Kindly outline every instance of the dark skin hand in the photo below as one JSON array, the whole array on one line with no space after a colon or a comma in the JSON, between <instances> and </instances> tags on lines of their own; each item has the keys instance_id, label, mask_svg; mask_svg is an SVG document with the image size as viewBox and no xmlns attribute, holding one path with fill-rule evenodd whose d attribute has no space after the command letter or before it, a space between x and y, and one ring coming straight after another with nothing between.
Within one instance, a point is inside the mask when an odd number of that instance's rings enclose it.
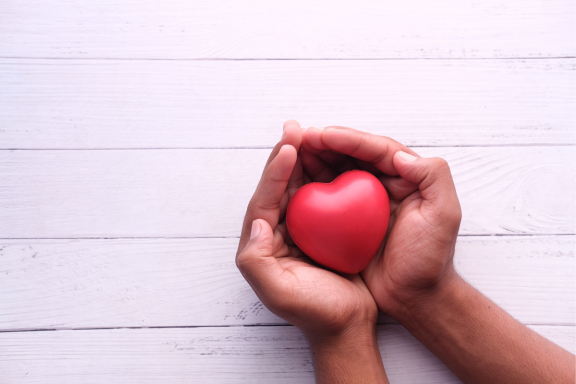
<instances>
[{"instance_id":1,"label":"dark skin hand","mask_svg":"<svg viewBox=\"0 0 576 384\"><path fill-rule=\"evenodd\" d=\"M265 306L273 312L301 329L309 340L314 359L318 383L388 383L376 341L375 327L378 309L373 298L360 275L344 275L335 273L319 267L296 247L290 238L284 222L287 204L297 189L310 181L317 181L316 177L309 178L304 171L299 153L303 132L296 121L287 121L284 126L283 137L273 150L267 162L260 181L247 209L236 259L237 266Z\"/></svg>"},{"instance_id":2,"label":"dark skin hand","mask_svg":"<svg viewBox=\"0 0 576 384\"><path fill-rule=\"evenodd\" d=\"M329 182L342 173L351 169L361 169L371 172L379 178L388 192L391 204L391 218L387 235L380 249L366 269L361 274L380 310L395 318L433 352L465 383L575 383L575 359L573 355L521 324L467 283L456 273L453 263L457 235L461 218L461 210L449 167L443 159L434 158L424 159L392 139L342 127L330 127L324 130L308 129L304 134L302 145L302 162L308 174L320 181Z\"/></svg>"}]
</instances>

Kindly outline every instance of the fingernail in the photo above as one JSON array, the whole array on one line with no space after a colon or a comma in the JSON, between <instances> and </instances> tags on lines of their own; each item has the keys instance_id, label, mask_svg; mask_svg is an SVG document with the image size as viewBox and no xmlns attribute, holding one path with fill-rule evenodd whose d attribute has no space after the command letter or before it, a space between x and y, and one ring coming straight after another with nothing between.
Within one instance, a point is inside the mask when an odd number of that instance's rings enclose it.
<instances>
[{"instance_id":1,"label":"fingernail","mask_svg":"<svg viewBox=\"0 0 576 384\"><path fill-rule=\"evenodd\" d=\"M258 222L257 220L254 220L252 224L250 239L252 239L257 236L260 232L261 230L261 226Z\"/></svg>"},{"instance_id":2,"label":"fingernail","mask_svg":"<svg viewBox=\"0 0 576 384\"><path fill-rule=\"evenodd\" d=\"M398 151L398 156L404 161L414 161L418 158L412 155L402 151Z\"/></svg>"}]
</instances>

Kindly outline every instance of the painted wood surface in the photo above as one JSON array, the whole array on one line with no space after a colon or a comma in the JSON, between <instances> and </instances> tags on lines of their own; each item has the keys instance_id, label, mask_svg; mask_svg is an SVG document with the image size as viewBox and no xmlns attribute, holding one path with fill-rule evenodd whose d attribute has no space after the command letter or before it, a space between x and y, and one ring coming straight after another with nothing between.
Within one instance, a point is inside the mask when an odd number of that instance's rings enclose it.
<instances>
[{"instance_id":1,"label":"painted wood surface","mask_svg":"<svg viewBox=\"0 0 576 384\"><path fill-rule=\"evenodd\" d=\"M263 61L217 61L9 60L0 60L0 148L52 148L56 149L93 148L215 148L271 147L277 141L283 120L298 118L304 126L344 125L391 137L408 145L418 146L571 145L576 144L576 95L576 84L573 80L576 61L572 59L512 60Z\"/></svg>"},{"instance_id":2,"label":"painted wood surface","mask_svg":"<svg viewBox=\"0 0 576 384\"><path fill-rule=\"evenodd\" d=\"M384 2L376 0L343 0L335 2L298 0L287 2L220 0L206 2L190 1L157 2L152 0L100 1L96 3L68 0L4 0L0 7L0 50L3 57L27 57L187 59L212 58L226 59L259 58L315 59L334 58L459 58L526 57L533 58L574 56L574 2L569 0L448 0L437 2L410 0L399 2Z\"/></svg>"},{"instance_id":3,"label":"painted wood surface","mask_svg":"<svg viewBox=\"0 0 576 384\"><path fill-rule=\"evenodd\" d=\"M297 328L289 327L213 327L174 329L130 329L1 333L0 338L0 368L4 382L15 384L21 383L64 384L113 382L118 383L185 383L314 383L313 365L306 340ZM400 325L385 325L378 328L378 340L383 360L391 384L417 383L440 384L460 382L443 364ZM574 353L574 327L560 326L531 326L532 329Z\"/></svg>"},{"instance_id":4,"label":"painted wood surface","mask_svg":"<svg viewBox=\"0 0 576 384\"><path fill-rule=\"evenodd\" d=\"M26 151L0 151L0 233L5 238L185 237L215 237L238 236L247 204L259 179L262 168L269 153L269 149L197 149L191 150ZM574 147L417 148L420 155L445 157L450 164L463 210L463 219L459 234L468 235L501 234L574 234L575 216L574 182L575 178Z\"/></svg>"},{"instance_id":5,"label":"painted wood surface","mask_svg":"<svg viewBox=\"0 0 576 384\"><path fill-rule=\"evenodd\" d=\"M106 240L0 240L0 247L0 331L17 330L118 327L191 326L287 324L264 308L236 267L234 261L238 239L110 239ZM574 249L576 236L467 236L458 239L455 261L456 268L464 278L525 324L574 325L575 312L576 266ZM379 323L391 323L392 319L382 316Z\"/></svg>"},{"instance_id":6,"label":"painted wood surface","mask_svg":"<svg viewBox=\"0 0 576 384\"><path fill-rule=\"evenodd\" d=\"M304 335L265 309L236 269L233 261L243 214L270 148L279 137L283 120L296 117L305 126L345 125L393 137L425 156L444 156L451 165L464 213L454 264L463 277L525 324L568 350L576 352L575 299L575 230L576 58L576 2L569 0L466 0L385 2L370 0L267 2L263 1L215 0L211 2L130 0L87 2L72 0L4 0L0 8L0 383L313 383L313 367ZM381 314L378 334L383 360L392 383L458 383L444 365L392 319Z\"/></svg>"}]
</instances>

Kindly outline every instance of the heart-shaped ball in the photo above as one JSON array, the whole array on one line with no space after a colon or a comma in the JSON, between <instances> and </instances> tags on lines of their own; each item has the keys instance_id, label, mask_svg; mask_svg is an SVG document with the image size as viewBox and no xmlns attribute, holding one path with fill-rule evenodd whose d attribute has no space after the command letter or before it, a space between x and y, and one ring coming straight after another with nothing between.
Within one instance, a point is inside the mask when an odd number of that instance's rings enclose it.
<instances>
[{"instance_id":1,"label":"heart-shaped ball","mask_svg":"<svg viewBox=\"0 0 576 384\"><path fill-rule=\"evenodd\" d=\"M330 183L311 183L302 187L294 194L287 207L286 221L289 232L294 242L302 251L316 262L334 270L351 274L358 273L366 267L377 251L385 236L390 216L389 200L385 189L379 180L367 171L353 170L342 174Z\"/></svg>"}]
</instances>

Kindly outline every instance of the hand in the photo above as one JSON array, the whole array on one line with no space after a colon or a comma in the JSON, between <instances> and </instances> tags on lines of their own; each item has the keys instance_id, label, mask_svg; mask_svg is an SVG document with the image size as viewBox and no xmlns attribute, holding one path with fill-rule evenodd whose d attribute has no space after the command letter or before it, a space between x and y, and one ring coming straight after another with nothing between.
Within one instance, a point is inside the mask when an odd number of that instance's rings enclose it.
<instances>
[{"instance_id":1,"label":"hand","mask_svg":"<svg viewBox=\"0 0 576 384\"><path fill-rule=\"evenodd\" d=\"M389 194L391 209L391 218L386 238L375 257L361 274L381 310L393 317L399 316L406 306L415 305L456 275L452 261L461 215L461 210L449 167L445 160L436 158L424 159L408 148L392 139L341 127L329 127L322 131L314 128L308 129L304 134L302 158L304 170L311 176L324 182L330 182L341 173L351 169L362 169L377 175Z\"/></svg>"},{"instance_id":2,"label":"hand","mask_svg":"<svg viewBox=\"0 0 576 384\"><path fill-rule=\"evenodd\" d=\"M243 226L236 259L237 266L265 306L274 313L301 329L309 340L315 365L317 383L388 383L377 344L375 329L377 314L377 306L360 275L339 275L317 266L295 246L286 228L285 219L287 205L293 193L311 179L303 172L301 158L297 155L302 139L300 125L294 121L289 121L284 124L283 136L270 155L255 193L249 204Z\"/></svg>"},{"instance_id":3,"label":"hand","mask_svg":"<svg viewBox=\"0 0 576 384\"><path fill-rule=\"evenodd\" d=\"M391 139L344 128L329 128L323 131L308 129L304 135L302 157L303 167L310 176L325 182L330 181L341 172L356 168L367 170L378 176L389 193L391 205L391 218L387 235L375 257L361 274L381 310L396 318L402 325L435 354L465 383L574 383L575 356L520 323L463 280L454 270L453 261L456 240L461 217L461 210L449 168L445 160L434 158L428 159L420 158L411 150Z\"/></svg>"},{"instance_id":4,"label":"hand","mask_svg":"<svg viewBox=\"0 0 576 384\"><path fill-rule=\"evenodd\" d=\"M300 158L297 154L303 137L299 124L294 121L289 121L284 124L284 135L273 150L267 162L260 181L247 209L236 259L237 266L265 306L274 313L303 330L311 342L322 339L359 331L372 339L377 316L377 306L362 279L359 275L339 275L317 266L296 247L290 238L284 221L287 204L296 190L304 184L305 179Z\"/></svg>"}]
</instances>

